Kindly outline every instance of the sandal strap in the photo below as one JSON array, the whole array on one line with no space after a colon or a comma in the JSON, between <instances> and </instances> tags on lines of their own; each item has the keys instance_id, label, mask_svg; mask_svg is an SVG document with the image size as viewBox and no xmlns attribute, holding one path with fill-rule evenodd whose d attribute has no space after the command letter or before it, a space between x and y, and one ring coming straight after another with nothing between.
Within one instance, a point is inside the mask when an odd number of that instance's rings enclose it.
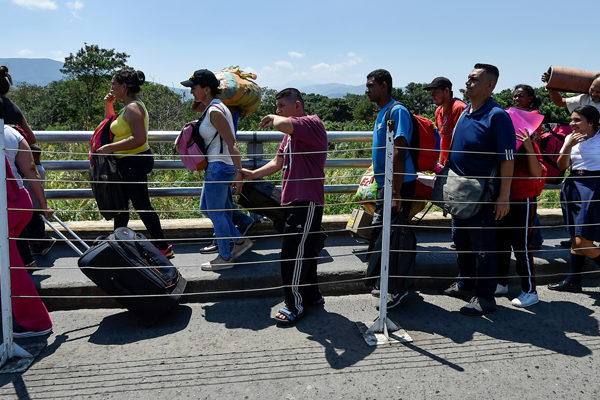
<instances>
[{"instance_id":1,"label":"sandal strap","mask_svg":"<svg viewBox=\"0 0 600 400\"><path fill-rule=\"evenodd\" d=\"M297 316L293 313L292 313L290 309L286 306L279 309L278 312L286 316L290 321L294 321L295 320Z\"/></svg>"}]
</instances>

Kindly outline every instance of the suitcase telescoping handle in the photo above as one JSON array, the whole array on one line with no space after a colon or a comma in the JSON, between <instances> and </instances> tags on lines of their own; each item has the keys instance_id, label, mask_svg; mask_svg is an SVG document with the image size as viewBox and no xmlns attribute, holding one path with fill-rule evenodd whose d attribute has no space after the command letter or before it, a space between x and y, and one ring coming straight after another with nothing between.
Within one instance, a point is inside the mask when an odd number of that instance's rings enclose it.
<instances>
[{"instance_id":1,"label":"suitcase telescoping handle","mask_svg":"<svg viewBox=\"0 0 600 400\"><path fill-rule=\"evenodd\" d=\"M79 255L83 255L83 252L68 238L61 232L49 221L42 215L41 217L46 224L62 239ZM57 216L53 214L53 218L75 239L82 244L85 250L89 249L89 246L76 234L57 217Z\"/></svg>"}]
</instances>

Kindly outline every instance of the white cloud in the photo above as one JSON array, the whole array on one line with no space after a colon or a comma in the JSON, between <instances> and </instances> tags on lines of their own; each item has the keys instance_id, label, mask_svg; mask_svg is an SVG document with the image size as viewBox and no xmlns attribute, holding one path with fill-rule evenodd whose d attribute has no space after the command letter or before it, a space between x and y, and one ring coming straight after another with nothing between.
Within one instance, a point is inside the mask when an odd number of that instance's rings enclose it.
<instances>
[{"instance_id":1,"label":"white cloud","mask_svg":"<svg viewBox=\"0 0 600 400\"><path fill-rule=\"evenodd\" d=\"M282 61L277 61L274 63L277 67L282 68L288 69L292 69L293 67L292 63L288 61L280 60Z\"/></svg>"},{"instance_id":2,"label":"white cloud","mask_svg":"<svg viewBox=\"0 0 600 400\"><path fill-rule=\"evenodd\" d=\"M347 55L348 59L344 62L332 64L321 62L317 64L312 66L311 69L316 72L326 72L333 73L338 72L347 68L355 66L363 61L357 54L353 52L349 52Z\"/></svg>"},{"instance_id":3,"label":"white cloud","mask_svg":"<svg viewBox=\"0 0 600 400\"><path fill-rule=\"evenodd\" d=\"M11 0L15 4L27 8L31 10L37 9L48 10L53 10L57 9L56 1L50 0Z\"/></svg>"},{"instance_id":4,"label":"white cloud","mask_svg":"<svg viewBox=\"0 0 600 400\"><path fill-rule=\"evenodd\" d=\"M83 8L84 6L84 4L80 1L76 0L78 1L71 2L67 2L67 7L72 10L79 10Z\"/></svg>"},{"instance_id":5,"label":"white cloud","mask_svg":"<svg viewBox=\"0 0 600 400\"><path fill-rule=\"evenodd\" d=\"M84 6L83 2L77 0L73 2L68 2L66 3L71 13L74 18L80 19L78 12L84 8Z\"/></svg>"},{"instance_id":6,"label":"white cloud","mask_svg":"<svg viewBox=\"0 0 600 400\"><path fill-rule=\"evenodd\" d=\"M306 55L306 53L294 52L296 51L291 51L287 54L292 58L304 58Z\"/></svg>"},{"instance_id":7,"label":"white cloud","mask_svg":"<svg viewBox=\"0 0 600 400\"><path fill-rule=\"evenodd\" d=\"M33 51L29 49L23 49L17 52L20 57L28 57L32 55L33 53Z\"/></svg>"}]
</instances>

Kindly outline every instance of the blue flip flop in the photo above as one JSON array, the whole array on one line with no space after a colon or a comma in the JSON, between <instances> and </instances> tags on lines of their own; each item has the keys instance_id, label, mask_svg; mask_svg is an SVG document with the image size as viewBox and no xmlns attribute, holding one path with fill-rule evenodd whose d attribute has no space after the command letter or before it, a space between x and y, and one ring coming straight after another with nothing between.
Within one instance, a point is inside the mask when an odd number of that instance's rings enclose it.
<instances>
[{"instance_id":1,"label":"blue flip flop","mask_svg":"<svg viewBox=\"0 0 600 400\"><path fill-rule=\"evenodd\" d=\"M282 314L287 318L281 318L276 315L274 318L278 323L288 325L292 325L296 323L303 315L303 313L298 314L294 314L286 305L278 310L278 313Z\"/></svg>"}]
</instances>

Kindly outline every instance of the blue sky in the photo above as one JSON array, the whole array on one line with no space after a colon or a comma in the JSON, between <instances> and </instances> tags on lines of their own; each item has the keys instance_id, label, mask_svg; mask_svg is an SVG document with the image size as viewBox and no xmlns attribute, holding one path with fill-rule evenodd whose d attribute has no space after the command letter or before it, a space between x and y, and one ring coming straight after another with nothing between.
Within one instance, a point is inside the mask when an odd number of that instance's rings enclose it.
<instances>
[{"instance_id":1,"label":"blue sky","mask_svg":"<svg viewBox=\"0 0 600 400\"><path fill-rule=\"evenodd\" d=\"M499 90L522 82L540 87L540 76L551 64L600 71L600 53L597 49L597 19L600 1L515 0L466 2L453 1L341 1L335 0L267 1L139 0L1 0L3 38L0 42L0 57L51 58L61 60L87 43L128 53L130 65L145 72L147 79L176 87L197 68L217 70L230 65L238 65L257 74L259 85L278 89L315 83L364 84L366 74L376 68L386 68L393 74L394 86L401 87L410 82L428 82L436 76L445 75L453 81L455 89L463 88L465 79L475 62L493 63L500 68Z\"/></svg>"}]
</instances>

